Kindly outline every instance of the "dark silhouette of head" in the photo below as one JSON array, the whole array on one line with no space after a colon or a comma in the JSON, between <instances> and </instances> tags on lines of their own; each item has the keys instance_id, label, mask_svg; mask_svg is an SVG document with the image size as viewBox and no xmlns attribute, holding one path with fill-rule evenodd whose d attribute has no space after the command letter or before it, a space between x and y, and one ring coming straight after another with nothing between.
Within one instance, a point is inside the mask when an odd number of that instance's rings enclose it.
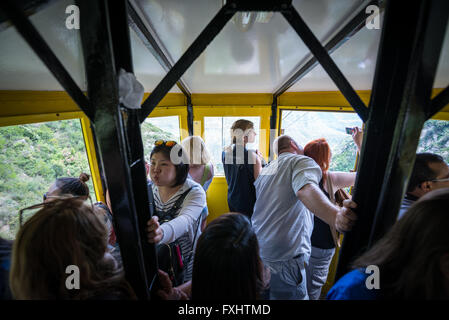
<instances>
[{"instance_id":1,"label":"dark silhouette of head","mask_svg":"<svg viewBox=\"0 0 449 320\"><path fill-rule=\"evenodd\" d=\"M249 300L257 299L264 286L264 276L263 265L260 258L258 240L247 217L238 213L228 213L217 218L210 223L198 240L194 261L192 281L192 300L213 300L226 299Z\"/></svg>"},{"instance_id":2,"label":"dark silhouette of head","mask_svg":"<svg viewBox=\"0 0 449 320\"><path fill-rule=\"evenodd\" d=\"M449 188L442 188L428 193L419 199L389 231L385 236L381 239L368 251L355 261L354 267L366 267L370 265L378 265L380 272L380 286L384 299L449 299L449 220Z\"/></svg>"}]
</instances>

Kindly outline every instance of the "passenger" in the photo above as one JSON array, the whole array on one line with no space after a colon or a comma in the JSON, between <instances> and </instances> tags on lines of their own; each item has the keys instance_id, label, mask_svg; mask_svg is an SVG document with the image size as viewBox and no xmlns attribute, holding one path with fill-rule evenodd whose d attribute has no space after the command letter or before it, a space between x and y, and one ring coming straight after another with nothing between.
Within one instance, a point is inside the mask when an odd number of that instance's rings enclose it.
<instances>
[{"instance_id":1,"label":"passenger","mask_svg":"<svg viewBox=\"0 0 449 320\"><path fill-rule=\"evenodd\" d=\"M60 198L27 208L28 209L41 208L20 228L13 246L10 279L11 290L14 298L22 300L34 299L38 300L45 299L125 299L136 298L129 284L124 279L122 273L117 272L116 262L107 251L106 228L96 207L86 204L81 198L71 198Z\"/></svg>"},{"instance_id":2,"label":"passenger","mask_svg":"<svg viewBox=\"0 0 449 320\"><path fill-rule=\"evenodd\" d=\"M202 138L198 136L190 136L185 139L181 143L183 148L186 152L189 157L189 173L188 177L198 183L202 186L206 193L211 183L214 176L214 167L211 161L210 155Z\"/></svg>"},{"instance_id":3,"label":"passenger","mask_svg":"<svg viewBox=\"0 0 449 320\"><path fill-rule=\"evenodd\" d=\"M52 199L60 197L62 195L71 195L75 196L84 197L84 199L87 199L89 195L89 189L86 183L90 177L87 173L81 173L79 178L65 177L56 179L56 181L52 184L47 192L43 196L43 201L46 202L51 201Z\"/></svg>"},{"instance_id":4,"label":"passenger","mask_svg":"<svg viewBox=\"0 0 449 320\"><path fill-rule=\"evenodd\" d=\"M159 272L164 288L159 293L163 299L185 299L190 297L194 300L253 300L260 299L269 282L269 271L265 271L259 255L258 240L247 217L237 213L227 213L213 220L206 228L204 232L199 238L194 260L193 273L193 278L191 282L183 286L172 288L170 280L164 272Z\"/></svg>"},{"instance_id":5,"label":"passenger","mask_svg":"<svg viewBox=\"0 0 449 320\"><path fill-rule=\"evenodd\" d=\"M177 240L180 245L185 263L185 281L191 280L191 276L193 260L193 254L196 240L201 233L200 226L201 216L202 212L206 206L206 195L201 185L187 178L189 169L182 146L173 141L167 141L157 140L151 153L150 174L152 182L150 185L153 193L155 209L155 216L148 221L147 231L149 243L162 243L166 244L171 243ZM159 225L159 219L161 219L161 225ZM173 164L177 162L180 164Z\"/></svg>"},{"instance_id":6,"label":"passenger","mask_svg":"<svg viewBox=\"0 0 449 320\"><path fill-rule=\"evenodd\" d=\"M0 300L9 300L12 298L11 295L9 283L9 275L10 269L11 255L12 241L7 240L0 237Z\"/></svg>"},{"instance_id":7,"label":"passenger","mask_svg":"<svg viewBox=\"0 0 449 320\"><path fill-rule=\"evenodd\" d=\"M449 167L442 157L438 155L430 153L417 153L414 166L408 185L406 194L404 198L398 215L399 220L403 215L414 202L427 193L433 190L441 188L449 187Z\"/></svg>"},{"instance_id":8,"label":"passenger","mask_svg":"<svg viewBox=\"0 0 449 320\"><path fill-rule=\"evenodd\" d=\"M448 212L449 202L449 188L444 188L427 193L412 205L399 221L395 223L388 233L369 250L354 262L352 271L343 276L329 291L327 298L331 300L352 300L411 299L416 300L449 299L449 216Z\"/></svg>"},{"instance_id":9,"label":"passenger","mask_svg":"<svg viewBox=\"0 0 449 320\"><path fill-rule=\"evenodd\" d=\"M354 202L347 200L343 208L337 207L324 195L319 186L322 176L320 167L310 158L303 155L303 149L291 137L284 135L277 138L274 143L274 150L279 156L264 168L255 183L257 200L255 204L252 223L260 245L260 253L263 263L271 269L270 295L272 299L308 299L305 269L309 261L311 250L310 239L313 227L313 213L328 224L335 227L337 231L342 232L350 230L357 216L348 208L357 206Z\"/></svg>"},{"instance_id":10,"label":"passenger","mask_svg":"<svg viewBox=\"0 0 449 320\"><path fill-rule=\"evenodd\" d=\"M58 198L63 195L69 195L81 197L86 200L90 195L89 188L86 182L90 179L90 175L86 173L81 173L79 178L68 177L58 178L50 187L48 191L43 196L43 201L48 202ZM109 249L120 266L121 264L121 258L118 246L116 244L116 237L113 225L113 217L109 207L101 202L94 203L100 210L103 213L103 219L108 231L108 237Z\"/></svg>"},{"instance_id":11,"label":"passenger","mask_svg":"<svg viewBox=\"0 0 449 320\"><path fill-rule=\"evenodd\" d=\"M198 183L202 186L206 193L213 179L214 175L214 167L211 161L209 153L204 142L201 137L197 136L190 136L185 139L181 143L186 153L189 157L189 173L188 177ZM205 211L203 211L202 216L201 231L204 230L208 213L207 206Z\"/></svg>"},{"instance_id":12,"label":"passenger","mask_svg":"<svg viewBox=\"0 0 449 320\"><path fill-rule=\"evenodd\" d=\"M336 245L338 244L338 236L335 229L314 215L314 225L311 240L312 249L308 267L306 271L308 295L310 300L316 300L320 298L321 290L327 279L330 264L335 252ZM329 171L331 156L331 151L329 145L325 139L321 138L310 142L304 148L304 155L313 159L320 167L322 171L322 178L319 183L319 187L332 203L336 204L334 193L339 189L353 186L355 182L356 172L337 172ZM353 131L352 137L360 153L361 144L363 137L362 131L356 127Z\"/></svg>"},{"instance_id":13,"label":"passenger","mask_svg":"<svg viewBox=\"0 0 449 320\"><path fill-rule=\"evenodd\" d=\"M256 199L256 194L254 186L254 182L257 178L262 168L261 155L254 151L247 149L246 145L255 141L256 133L252 121L241 119L234 122L231 128L231 145L226 148L222 154L222 160L224 168L226 180L228 185L228 204L230 211L243 213L251 219Z\"/></svg>"}]
</instances>

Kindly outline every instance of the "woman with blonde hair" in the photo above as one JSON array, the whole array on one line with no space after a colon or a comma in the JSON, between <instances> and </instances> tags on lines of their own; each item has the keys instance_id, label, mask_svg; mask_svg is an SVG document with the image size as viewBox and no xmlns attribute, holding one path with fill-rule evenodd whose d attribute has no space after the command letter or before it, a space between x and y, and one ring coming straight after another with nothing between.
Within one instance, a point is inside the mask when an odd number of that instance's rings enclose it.
<instances>
[{"instance_id":1,"label":"woman with blonde hair","mask_svg":"<svg viewBox=\"0 0 449 320\"><path fill-rule=\"evenodd\" d=\"M203 188L206 193L213 179L214 175L214 167L211 161L210 155L203 140L200 136L189 136L183 140L181 144L187 155L189 160L189 169L188 178L200 184ZM201 231L203 231L205 227L206 223L206 219L208 215L208 210L207 205L202 212L201 225Z\"/></svg>"},{"instance_id":2,"label":"woman with blonde hair","mask_svg":"<svg viewBox=\"0 0 449 320\"><path fill-rule=\"evenodd\" d=\"M181 144L189 158L189 173L188 177L198 183L202 186L206 193L211 183L214 176L214 167L211 161L211 157L202 138L198 136L189 136L183 140Z\"/></svg>"},{"instance_id":3,"label":"woman with blonde hair","mask_svg":"<svg viewBox=\"0 0 449 320\"><path fill-rule=\"evenodd\" d=\"M242 213L251 218L256 198L254 183L258 176L262 168L262 156L257 151L249 150L246 147L248 143L254 143L256 134L254 129L254 125L250 120L240 119L233 123L231 130L231 145L225 149L222 154L222 160L224 168L226 180L228 185L228 204L230 211Z\"/></svg>"},{"instance_id":4,"label":"woman with blonde hair","mask_svg":"<svg viewBox=\"0 0 449 320\"><path fill-rule=\"evenodd\" d=\"M125 299L136 298L130 286L125 280L122 273L117 271L115 261L107 251L107 244L106 229L95 207L87 204L79 197L62 197L49 202L26 208L33 209L41 207L20 229L13 246L10 277L11 290L14 298L22 300L61 299ZM70 280L68 270L79 276L79 283L76 278Z\"/></svg>"}]
</instances>

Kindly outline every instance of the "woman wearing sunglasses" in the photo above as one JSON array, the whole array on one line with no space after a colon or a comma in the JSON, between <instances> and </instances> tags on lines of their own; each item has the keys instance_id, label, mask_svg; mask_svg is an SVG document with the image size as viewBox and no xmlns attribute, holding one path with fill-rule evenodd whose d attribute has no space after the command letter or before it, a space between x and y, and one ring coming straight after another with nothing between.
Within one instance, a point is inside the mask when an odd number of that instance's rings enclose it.
<instances>
[{"instance_id":1,"label":"woman wearing sunglasses","mask_svg":"<svg viewBox=\"0 0 449 320\"><path fill-rule=\"evenodd\" d=\"M151 189L153 193L154 201L155 216L148 223L148 241L152 243L158 243L169 244L177 240L181 248L183 259L185 263L185 272L184 281L189 281L191 277L193 258L193 253L196 241L201 233L200 227L201 221L201 216L206 207L206 196L202 186L190 179L187 179L189 171L189 166L183 149L180 145L173 141L169 141L157 140L151 154L150 169L151 185Z\"/></svg>"}]
</instances>

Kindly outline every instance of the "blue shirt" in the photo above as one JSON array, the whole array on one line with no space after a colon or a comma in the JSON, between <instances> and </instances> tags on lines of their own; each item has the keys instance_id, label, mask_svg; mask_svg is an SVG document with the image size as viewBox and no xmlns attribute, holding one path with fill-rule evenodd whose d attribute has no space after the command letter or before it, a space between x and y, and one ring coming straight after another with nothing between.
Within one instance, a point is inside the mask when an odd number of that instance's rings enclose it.
<instances>
[{"instance_id":1,"label":"blue shirt","mask_svg":"<svg viewBox=\"0 0 449 320\"><path fill-rule=\"evenodd\" d=\"M366 286L366 279L370 274L365 273L365 269L356 269L346 274L338 280L330 290L327 295L327 300L378 300L380 295L380 289L368 289Z\"/></svg>"}]
</instances>

